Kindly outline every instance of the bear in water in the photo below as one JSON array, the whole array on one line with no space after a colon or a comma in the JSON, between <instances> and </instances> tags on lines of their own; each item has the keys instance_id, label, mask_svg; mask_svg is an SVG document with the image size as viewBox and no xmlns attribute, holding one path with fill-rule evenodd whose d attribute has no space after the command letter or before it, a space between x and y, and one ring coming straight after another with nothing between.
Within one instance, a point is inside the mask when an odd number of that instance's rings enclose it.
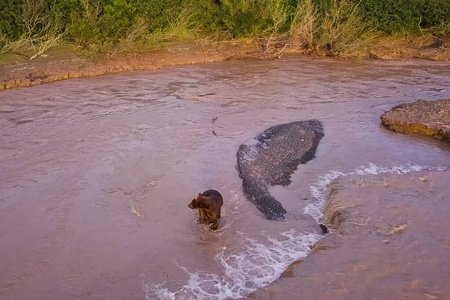
<instances>
[{"instance_id":1,"label":"bear in water","mask_svg":"<svg viewBox=\"0 0 450 300\"><path fill-rule=\"evenodd\" d=\"M221 195L218 191L214 190L208 190L197 195L188 206L189 208L194 209L198 209L199 213L199 218L198 223L203 224L211 224L210 227L212 230L216 230L219 226L221 218L221 208L223 204L223 199Z\"/></svg>"}]
</instances>

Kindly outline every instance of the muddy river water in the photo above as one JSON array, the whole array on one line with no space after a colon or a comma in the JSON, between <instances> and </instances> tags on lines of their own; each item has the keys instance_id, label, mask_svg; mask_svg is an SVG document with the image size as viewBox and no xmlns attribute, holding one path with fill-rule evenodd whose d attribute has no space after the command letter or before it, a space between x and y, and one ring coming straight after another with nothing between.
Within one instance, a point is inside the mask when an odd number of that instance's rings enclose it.
<instances>
[{"instance_id":1,"label":"muddy river water","mask_svg":"<svg viewBox=\"0 0 450 300\"><path fill-rule=\"evenodd\" d=\"M87 79L79 79L0 92L0 299L222 299L243 297L277 279L290 263L307 255L311 245L322 237L317 225L326 195L328 182L340 174L406 173L426 169L440 169L450 166L450 146L432 139L391 133L380 125L380 115L395 105L420 99L450 99L450 68L448 63L424 61L342 61L289 56L278 61L241 60L189 66L170 67L156 71L132 72ZM245 198L236 167L236 154L238 146L272 125L307 119L318 119L323 123L325 135L318 148L315 159L299 167L292 177L292 184L286 187L275 187L270 191L288 211L285 222L269 221ZM224 198L222 222L219 230L215 233L196 223L197 214L186 206L197 193L211 188L219 190Z\"/></svg>"}]
</instances>

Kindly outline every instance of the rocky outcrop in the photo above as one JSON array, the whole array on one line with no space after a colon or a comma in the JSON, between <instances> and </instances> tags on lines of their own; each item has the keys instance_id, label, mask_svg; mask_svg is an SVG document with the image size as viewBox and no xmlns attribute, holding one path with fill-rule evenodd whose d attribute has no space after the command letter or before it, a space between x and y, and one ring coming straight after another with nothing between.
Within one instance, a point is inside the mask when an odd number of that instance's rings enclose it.
<instances>
[{"instance_id":1,"label":"rocky outcrop","mask_svg":"<svg viewBox=\"0 0 450 300\"><path fill-rule=\"evenodd\" d=\"M243 186L244 192L249 200L256 205L259 210L264 214L267 219L274 220L283 220L286 211L283 207L268 191L269 186L279 185L286 186L291 183L290 175L297 169L298 164L303 164L314 158L317 147L324 134L321 122L314 120L301 121L278 125L270 128L240 146L237 155L239 174L243 181Z\"/></svg>"},{"instance_id":2,"label":"rocky outcrop","mask_svg":"<svg viewBox=\"0 0 450 300\"><path fill-rule=\"evenodd\" d=\"M426 100L419 100L413 103L404 104L396 106L381 116L382 123L391 131L407 134L417 133L432 136L445 142L450 143L450 99L445 99L443 100L428 101Z\"/></svg>"}]
</instances>

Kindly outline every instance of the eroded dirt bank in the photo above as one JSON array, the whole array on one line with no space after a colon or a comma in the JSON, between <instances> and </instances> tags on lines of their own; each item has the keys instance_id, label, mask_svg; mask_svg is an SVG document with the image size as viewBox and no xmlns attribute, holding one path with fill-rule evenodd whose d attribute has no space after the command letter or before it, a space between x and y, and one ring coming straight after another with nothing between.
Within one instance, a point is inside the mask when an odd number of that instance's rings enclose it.
<instances>
[{"instance_id":1,"label":"eroded dirt bank","mask_svg":"<svg viewBox=\"0 0 450 300\"><path fill-rule=\"evenodd\" d=\"M444 141L450 143L450 99L443 99L434 101L418 100L417 102L404 104L396 106L382 115L381 118L383 125L392 131L407 134L417 133L431 136Z\"/></svg>"},{"instance_id":2,"label":"eroded dirt bank","mask_svg":"<svg viewBox=\"0 0 450 300\"><path fill-rule=\"evenodd\" d=\"M450 170L421 172L404 175L373 175L340 177L331 184L329 197L325 211L324 221L332 226L333 231L315 245L312 254L299 263L290 267L281 278L272 285L250 295L249 299L299 299L298 291L302 291L302 299L446 299L450 292L447 280L450 276L450 238L447 231L450 226L450 191L447 186L450 181Z\"/></svg>"},{"instance_id":3,"label":"eroded dirt bank","mask_svg":"<svg viewBox=\"0 0 450 300\"><path fill-rule=\"evenodd\" d=\"M21 87L28 87L73 78L90 77L126 71L139 70L149 70L158 69L166 66L195 64L220 61L232 58L242 58L246 57L256 50L253 45L244 45L229 43L212 47L193 44L183 45L173 45L162 49L133 52L116 53L110 57L89 58L78 54L69 46L51 50L43 56L33 60L29 60L23 57L11 57L7 63L0 63L0 90Z\"/></svg>"}]
</instances>

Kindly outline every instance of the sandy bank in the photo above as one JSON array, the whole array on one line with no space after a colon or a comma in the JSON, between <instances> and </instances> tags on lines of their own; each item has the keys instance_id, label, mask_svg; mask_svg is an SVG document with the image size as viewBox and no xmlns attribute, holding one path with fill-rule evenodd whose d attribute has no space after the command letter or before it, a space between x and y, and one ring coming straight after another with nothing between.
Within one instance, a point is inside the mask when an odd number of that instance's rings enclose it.
<instances>
[{"instance_id":1,"label":"sandy bank","mask_svg":"<svg viewBox=\"0 0 450 300\"><path fill-rule=\"evenodd\" d=\"M21 87L29 87L51 82L73 78L89 77L134 70L149 70L158 69L166 66L195 64L213 62L234 58L241 58L249 56L255 50L252 45L244 45L229 43L219 46L209 47L195 44L183 45L174 45L165 48L143 51L114 53L111 57L90 58L79 54L71 47L67 46L53 49L42 56L32 60L22 57L11 55L0 61L0 90Z\"/></svg>"},{"instance_id":2,"label":"sandy bank","mask_svg":"<svg viewBox=\"0 0 450 300\"><path fill-rule=\"evenodd\" d=\"M448 282L450 275L450 238L447 231L450 225L448 215L450 211L450 191L447 186L450 181L450 170L421 172L404 175L373 175L340 177L331 184L330 195L325 210L324 221L333 227L333 231L315 245L313 253L300 262L290 267L279 280L272 285L252 293L249 299L298 299L300 290L303 299L445 299L450 293Z\"/></svg>"}]
</instances>

